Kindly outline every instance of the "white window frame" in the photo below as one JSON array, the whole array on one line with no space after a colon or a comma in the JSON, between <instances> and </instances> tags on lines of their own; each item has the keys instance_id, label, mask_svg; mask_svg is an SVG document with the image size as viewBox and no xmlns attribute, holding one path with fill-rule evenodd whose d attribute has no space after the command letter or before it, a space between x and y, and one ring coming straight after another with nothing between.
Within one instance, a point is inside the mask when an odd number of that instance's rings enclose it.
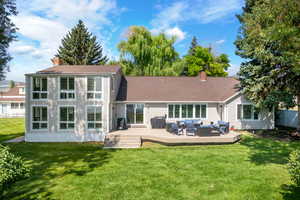
<instances>
[{"instance_id":1,"label":"white window frame","mask_svg":"<svg viewBox=\"0 0 300 200\"><path fill-rule=\"evenodd\" d=\"M19 105L20 110L21 109L24 109L25 107L25 103L23 102L22 101ZM23 106L20 105L23 104Z\"/></svg>"},{"instance_id":2,"label":"white window frame","mask_svg":"<svg viewBox=\"0 0 300 200\"><path fill-rule=\"evenodd\" d=\"M249 103L237 103L236 106L236 120L239 121L259 121L261 117L260 116L260 112L258 112L258 119L254 119L254 110L255 108L253 104ZM243 106L245 105L250 105L252 106L251 111L251 119L244 119L243 116L243 108L244 110ZM241 105L242 105L241 115L241 119L238 119L238 106Z\"/></svg>"},{"instance_id":3,"label":"white window frame","mask_svg":"<svg viewBox=\"0 0 300 200\"><path fill-rule=\"evenodd\" d=\"M58 106L58 116L59 114L58 119L59 119L58 122L58 130L61 131L73 131L75 130L76 122L76 107L71 105L72 106L68 105L62 105ZM71 121L61 121L60 116L61 118L61 108L65 108L68 107L68 108L70 107L74 108L74 128L71 128L61 129L60 124L63 123L67 123L65 124L72 123Z\"/></svg>"},{"instance_id":4,"label":"white window frame","mask_svg":"<svg viewBox=\"0 0 300 200\"><path fill-rule=\"evenodd\" d=\"M140 123L136 124L138 123L132 124L128 124L130 125L134 125L132 126L137 125L145 125L145 111L146 105L143 103L126 103L125 106L125 114L126 124L127 122L127 105L134 105L134 107L136 107L135 105L138 104L143 105L143 123ZM134 112L134 121L136 121L136 112ZM136 111L136 108L135 109Z\"/></svg>"},{"instance_id":5,"label":"white window frame","mask_svg":"<svg viewBox=\"0 0 300 200\"><path fill-rule=\"evenodd\" d=\"M185 120L192 119L197 119L206 120L208 117L208 104L206 103L191 103L193 104L189 103L171 103L167 104L167 119L174 120L178 120L187 119ZM193 117L189 118L190 117L182 117L182 105L193 105ZM180 106L179 115L180 115L179 118L175 117L175 109L175 105L179 105ZM204 118L201 117L202 113L201 108L202 105L205 105L206 107L206 117ZM174 117L170 118L169 115L169 105L173 105L174 106L173 109L173 115ZM195 109L196 105L200 105L200 117L196 117L196 111Z\"/></svg>"},{"instance_id":6,"label":"white window frame","mask_svg":"<svg viewBox=\"0 0 300 200\"><path fill-rule=\"evenodd\" d=\"M49 116L49 110L47 105L32 105L31 108L30 124L30 127L32 131L36 131L47 130L49 129L49 122L48 124ZM41 107L45 108L43 107L47 108L47 121L33 121L33 108L35 107ZM33 123L39 123L39 124L43 123L47 123L47 128L43 128L35 129L33 127Z\"/></svg>"},{"instance_id":7,"label":"white window frame","mask_svg":"<svg viewBox=\"0 0 300 200\"><path fill-rule=\"evenodd\" d=\"M35 77L31 77L31 99L32 101L36 101L47 100L48 98L48 84L49 86L48 81L49 83L48 78L49 77L45 77L33 76ZM35 91L34 90L34 78L45 79L47 80L47 91L41 91L43 90ZM33 93L37 93L39 94L39 98L35 99L34 97L33 99ZM41 98L41 94L46 94L47 96L47 98ZM40 81L40 86L42 83L42 81ZM41 86L40 88L42 88Z\"/></svg>"},{"instance_id":8,"label":"white window frame","mask_svg":"<svg viewBox=\"0 0 300 200\"><path fill-rule=\"evenodd\" d=\"M69 101L76 100L76 77L74 76L62 76L60 77L59 78L59 99L62 100L67 100ZM62 90L61 87L61 79L63 78L67 78L67 88L69 88L69 78L73 78L74 80L74 90ZM65 93L67 94L67 98L61 98L61 93ZM69 94L70 94L72 93L74 94L74 98L69 98Z\"/></svg>"},{"instance_id":9,"label":"white window frame","mask_svg":"<svg viewBox=\"0 0 300 200\"><path fill-rule=\"evenodd\" d=\"M86 79L86 100L91 101L91 100L93 101L97 100L95 101L99 101L100 99L100 102L103 98L103 88L104 90L103 83L103 77L89 76ZM101 83L101 91L96 91L95 88L96 90L96 86L93 91L88 91L88 80L89 78L93 78L95 82L95 79L100 79ZM94 94L94 98L88 98L88 94L90 93L93 93ZM95 94L101 94L101 98L95 98Z\"/></svg>"},{"instance_id":10,"label":"white window frame","mask_svg":"<svg viewBox=\"0 0 300 200\"><path fill-rule=\"evenodd\" d=\"M101 105L89 105L87 106L86 107L86 129L89 130L103 131L103 106ZM96 108L99 107L101 108L101 121L88 121L88 109L91 108ZM89 128L88 125L90 123L95 123L93 124L100 123L102 124L102 127L100 128ZM95 111L94 114L95 116ZM96 116L95 117L96 119Z\"/></svg>"}]
</instances>

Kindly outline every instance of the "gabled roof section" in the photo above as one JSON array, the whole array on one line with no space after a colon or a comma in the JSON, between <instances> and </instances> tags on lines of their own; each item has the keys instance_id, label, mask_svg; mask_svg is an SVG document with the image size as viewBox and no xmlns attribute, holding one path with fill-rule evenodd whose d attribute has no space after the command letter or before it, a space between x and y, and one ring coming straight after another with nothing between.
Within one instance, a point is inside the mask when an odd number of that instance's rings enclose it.
<instances>
[{"instance_id":1,"label":"gabled roof section","mask_svg":"<svg viewBox=\"0 0 300 200\"><path fill-rule=\"evenodd\" d=\"M121 69L121 67L117 65L57 65L59 66L54 66L37 72L36 74L111 74L119 72Z\"/></svg>"},{"instance_id":2,"label":"gabled roof section","mask_svg":"<svg viewBox=\"0 0 300 200\"><path fill-rule=\"evenodd\" d=\"M138 102L143 101L147 102L156 101L172 102L170 101L187 102L197 102L201 101L206 102L222 102L239 92L238 87L239 81L234 78L230 77L207 77L207 81L201 81L199 76L193 77L159 77L131 76L127 76L122 78L121 87L116 101L136 101Z\"/></svg>"}]
</instances>

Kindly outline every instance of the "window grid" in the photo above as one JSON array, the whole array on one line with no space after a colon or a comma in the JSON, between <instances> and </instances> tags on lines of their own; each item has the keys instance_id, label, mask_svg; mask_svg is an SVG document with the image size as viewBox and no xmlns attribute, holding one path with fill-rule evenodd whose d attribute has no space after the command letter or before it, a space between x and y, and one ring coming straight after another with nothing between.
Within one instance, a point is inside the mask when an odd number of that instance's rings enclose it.
<instances>
[{"instance_id":1,"label":"window grid","mask_svg":"<svg viewBox=\"0 0 300 200\"><path fill-rule=\"evenodd\" d=\"M60 99L75 99L75 78L73 77L61 77L60 80Z\"/></svg>"},{"instance_id":2,"label":"window grid","mask_svg":"<svg viewBox=\"0 0 300 200\"><path fill-rule=\"evenodd\" d=\"M199 119L206 119L207 111L207 105L205 104L169 104L168 107L168 118L173 119L196 118Z\"/></svg>"},{"instance_id":3,"label":"window grid","mask_svg":"<svg viewBox=\"0 0 300 200\"><path fill-rule=\"evenodd\" d=\"M253 106L255 105L249 104L237 104L237 119L240 120L259 120L259 111L258 109Z\"/></svg>"},{"instance_id":4,"label":"window grid","mask_svg":"<svg viewBox=\"0 0 300 200\"><path fill-rule=\"evenodd\" d=\"M19 109L19 103L11 103L11 109Z\"/></svg>"},{"instance_id":5,"label":"window grid","mask_svg":"<svg viewBox=\"0 0 300 200\"><path fill-rule=\"evenodd\" d=\"M36 130L37 129L47 129L48 127L48 111L47 107L41 106L36 106L32 107L32 129Z\"/></svg>"},{"instance_id":6,"label":"window grid","mask_svg":"<svg viewBox=\"0 0 300 200\"><path fill-rule=\"evenodd\" d=\"M96 130L102 129L102 107L100 106L88 106L87 109L87 128L90 129L98 129Z\"/></svg>"},{"instance_id":7,"label":"window grid","mask_svg":"<svg viewBox=\"0 0 300 200\"><path fill-rule=\"evenodd\" d=\"M97 78L95 77L90 77L88 78L87 79L87 99L93 100L97 99L101 99L102 97L102 78L98 77Z\"/></svg>"},{"instance_id":8,"label":"window grid","mask_svg":"<svg viewBox=\"0 0 300 200\"><path fill-rule=\"evenodd\" d=\"M60 107L60 124L59 128L62 130L74 129L75 114L75 110L74 107Z\"/></svg>"},{"instance_id":9,"label":"window grid","mask_svg":"<svg viewBox=\"0 0 300 200\"><path fill-rule=\"evenodd\" d=\"M33 83L32 84L32 99L47 99L48 95L47 86L48 82L47 84L47 78L33 77L35 78L32 78Z\"/></svg>"}]
</instances>

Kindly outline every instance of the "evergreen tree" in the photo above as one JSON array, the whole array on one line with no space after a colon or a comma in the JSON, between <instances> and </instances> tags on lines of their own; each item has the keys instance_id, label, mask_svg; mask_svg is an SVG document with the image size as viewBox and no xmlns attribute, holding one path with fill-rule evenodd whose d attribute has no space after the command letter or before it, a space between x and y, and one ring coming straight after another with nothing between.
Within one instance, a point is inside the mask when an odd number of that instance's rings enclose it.
<instances>
[{"instance_id":1,"label":"evergreen tree","mask_svg":"<svg viewBox=\"0 0 300 200\"><path fill-rule=\"evenodd\" d=\"M300 5L299 0L246 0L243 12L238 18L241 24L241 31L235 43L237 50L237 54L246 59L246 61L242 63L239 75L241 83L241 88L245 95L259 107L266 107L271 109L279 103L283 103L287 107L291 107L295 105L295 96L298 96L298 132L300 132L300 41Z\"/></svg>"},{"instance_id":2,"label":"evergreen tree","mask_svg":"<svg viewBox=\"0 0 300 200\"><path fill-rule=\"evenodd\" d=\"M57 55L62 61L64 64L75 65L99 65L104 64L108 61L107 57L103 55L102 51L102 47L96 40L96 36L93 36L92 33L89 33L83 22L80 19L78 23L62 40L62 45L59 47Z\"/></svg>"},{"instance_id":3,"label":"evergreen tree","mask_svg":"<svg viewBox=\"0 0 300 200\"><path fill-rule=\"evenodd\" d=\"M197 38L194 36L193 36L190 47L188 53L188 55L194 55L195 51L195 49L198 45Z\"/></svg>"},{"instance_id":4,"label":"evergreen tree","mask_svg":"<svg viewBox=\"0 0 300 200\"><path fill-rule=\"evenodd\" d=\"M15 15L17 15L16 5L15 0L0 0L0 80L4 79L5 77L5 72L9 70L8 62L12 59L7 50L9 46L9 45L16 37L15 33L17 29L10 19L10 16Z\"/></svg>"}]
</instances>

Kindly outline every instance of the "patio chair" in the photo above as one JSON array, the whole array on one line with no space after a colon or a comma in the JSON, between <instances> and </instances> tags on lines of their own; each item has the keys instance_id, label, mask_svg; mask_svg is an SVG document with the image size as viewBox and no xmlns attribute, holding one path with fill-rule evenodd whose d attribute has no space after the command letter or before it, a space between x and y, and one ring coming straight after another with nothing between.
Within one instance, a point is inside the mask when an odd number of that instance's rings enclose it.
<instances>
[{"instance_id":1,"label":"patio chair","mask_svg":"<svg viewBox=\"0 0 300 200\"><path fill-rule=\"evenodd\" d=\"M230 126L229 122L222 121L218 121L218 125L219 129L222 134L229 133L229 124Z\"/></svg>"},{"instance_id":2,"label":"patio chair","mask_svg":"<svg viewBox=\"0 0 300 200\"><path fill-rule=\"evenodd\" d=\"M195 135L197 131L197 129L193 123L193 122L189 123L186 123L186 135L189 136L195 136Z\"/></svg>"},{"instance_id":3,"label":"patio chair","mask_svg":"<svg viewBox=\"0 0 300 200\"><path fill-rule=\"evenodd\" d=\"M181 127L177 127L179 126L175 123L168 123L167 126L168 127L167 131L171 133L173 133L177 135L183 135L183 128Z\"/></svg>"}]
</instances>

